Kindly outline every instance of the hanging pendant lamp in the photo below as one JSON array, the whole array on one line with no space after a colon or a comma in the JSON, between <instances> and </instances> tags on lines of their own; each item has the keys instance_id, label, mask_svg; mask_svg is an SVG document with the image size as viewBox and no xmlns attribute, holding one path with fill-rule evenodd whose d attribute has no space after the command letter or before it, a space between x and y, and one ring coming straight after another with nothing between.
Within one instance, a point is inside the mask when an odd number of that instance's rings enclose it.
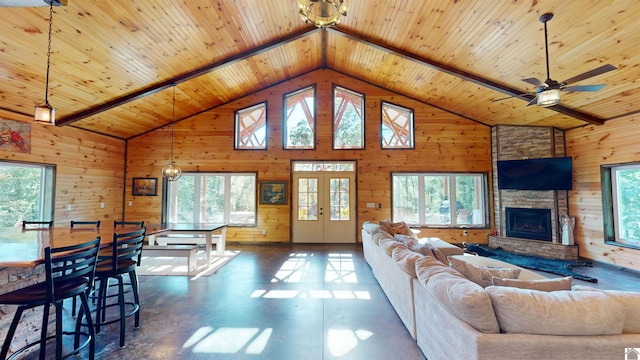
<instances>
[{"instance_id":1,"label":"hanging pendant lamp","mask_svg":"<svg viewBox=\"0 0 640 360\"><path fill-rule=\"evenodd\" d=\"M53 5L54 1L50 1L49 22L48 40L47 57L47 61L45 99L44 103L35 106L35 113L34 120L38 122L51 124L55 124L55 109L49 104L48 99L49 76L50 68L51 47L52 31Z\"/></svg>"},{"instance_id":2,"label":"hanging pendant lamp","mask_svg":"<svg viewBox=\"0 0 640 360\"><path fill-rule=\"evenodd\" d=\"M175 164L174 159L174 150L175 128L175 84L173 84L173 95L172 118L172 123L171 146L171 161L169 165L165 166L162 170L162 176L169 181L175 181L179 179L182 174L182 170Z\"/></svg>"}]
</instances>

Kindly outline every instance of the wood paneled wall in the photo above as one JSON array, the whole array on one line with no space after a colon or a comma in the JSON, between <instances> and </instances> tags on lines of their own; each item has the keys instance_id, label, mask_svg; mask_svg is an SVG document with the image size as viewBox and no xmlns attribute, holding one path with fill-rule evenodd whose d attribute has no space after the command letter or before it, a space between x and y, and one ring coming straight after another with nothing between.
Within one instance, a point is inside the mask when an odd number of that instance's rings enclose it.
<instances>
[{"instance_id":1,"label":"wood paneled wall","mask_svg":"<svg viewBox=\"0 0 640 360\"><path fill-rule=\"evenodd\" d=\"M0 112L0 118L28 122L32 122L32 148L30 154L4 151L0 151L0 160L8 160L52 164L56 164L56 184L54 226L69 226L69 220L100 220L108 222L122 217L122 208L124 180L125 141L70 127L58 127L33 123L32 117L14 115L10 113ZM104 202L104 207L99 206Z\"/></svg>"},{"instance_id":2,"label":"wood paneled wall","mask_svg":"<svg viewBox=\"0 0 640 360\"><path fill-rule=\"evenodd\" d=\"M638 142L640 135L640 114L631 117L608 121L602 126L589 126L568 131L565 135L567 146L567 154L573 158L574 189L570 192L569 203L570 214L576 216L575 240L579 247L580 256L633 269L640 270L640 250L636 250L604 244L603 218L600 173L600 166L604 164L611 164L631 162L640 162L640 156Z\"/></svg>"},{"instance_id":3,"label":"wood paneled wall","mask_svg":"<svg viewBox=\"0 0 640 360\"><path fill-rule=\"evenodd\" d=\"M357 177L358 235L363 221L377 221L390 218L390 172L395 171L470 171L491 172L490 128L477 123L330 70L318 70L176 123L175 161L185 171L258 172L258 180L290 180L291 160L357 160ZM160 221L161 197L131 197L131 178L139 177L160 177L161 170L170 160L171 127L166 127L128 141L127 172L125 204L132 200L133 207L125 206L125 216L131 220ZM316 121L317 137L315 150L282 150L282 121L283 95L316 83ZM332 99L333 83L365 94L365 136L366 148L362 150L332 150ZM379 133L381 121L380 104L382 100L414 109L416 140L415 150L381 150ZM229 242L290 242L290 206L258 206L258 225L254 228L230 228L227 233ZM234 151L234 111L264 101L268 101L268 151ZM490 230L473 230L464 238L462 230L424 229L421 236L437 236L451 242L469 241L486 243ZM382 203L382 209L366 209L367 202ZM261 235L264 228L268 235Z\"/></svg>"}]
</instances>

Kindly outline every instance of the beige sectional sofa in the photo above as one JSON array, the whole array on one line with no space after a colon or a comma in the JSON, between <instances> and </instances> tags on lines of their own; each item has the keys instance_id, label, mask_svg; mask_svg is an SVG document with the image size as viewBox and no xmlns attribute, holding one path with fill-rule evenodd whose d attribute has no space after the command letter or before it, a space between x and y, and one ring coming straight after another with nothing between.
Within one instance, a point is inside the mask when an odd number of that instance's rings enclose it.
<instances>
[{"instance_id":1,"label":"beige sectional sofa","mask_svg":"<svg viewBox=\"0 0 640 360\"><path fill-rule=\"evenodd\" d=\"M575 286L571 289L570 279L549 279L534 272L493 259L464 255L462 249L438 239L420 239L418 243L428 243L432 253L417 250L405 242L386 225L381 228L379 224L365 223L362 230L364 256L384 292L409 332L428 360L481 359L491 360L508 359L624 359L626 348L640 348L640 293L604 291L582 286ZM483 283L486 279L468 272L473 268L483 275L499 273L509 277L518 277L514 280L489 278L502 286ZM522 288L529 287L553 288L558 286L564 290L545 291ZM437 257L450 259L453 267L438 261Z\"/></svg>"}]
</instances>

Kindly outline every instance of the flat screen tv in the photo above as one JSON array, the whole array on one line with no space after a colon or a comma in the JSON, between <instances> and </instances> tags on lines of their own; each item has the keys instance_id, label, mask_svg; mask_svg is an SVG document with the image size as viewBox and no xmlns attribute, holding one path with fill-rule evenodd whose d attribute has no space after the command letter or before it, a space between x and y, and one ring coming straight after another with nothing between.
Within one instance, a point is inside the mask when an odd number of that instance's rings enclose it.
<instances>
[{"instance_id":1,"label":"flat screen tv","mask_svg":"<svg viewBox=\"0 0 640 360\"><path fill-rule=\"evenodd\" d=\"M572 157L556 157L554 158L547 158L497 161L498 189L504 189L527 190L572 190Z\"/></svg>"}]
</instances>

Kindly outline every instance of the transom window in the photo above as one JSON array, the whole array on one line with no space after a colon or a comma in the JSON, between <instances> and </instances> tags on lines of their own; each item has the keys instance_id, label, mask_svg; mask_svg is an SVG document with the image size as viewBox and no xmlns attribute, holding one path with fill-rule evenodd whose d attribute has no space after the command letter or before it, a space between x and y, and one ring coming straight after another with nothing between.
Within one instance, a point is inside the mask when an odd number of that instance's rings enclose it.
<instances>
[{"instance_id":1,"label":"transom window","mask_svg":"<svg viewBox=\"0 0 640 360\"><path fill-rule=\"evenodd\" d=\"M631 163L622 165L609 165L601 167L602 181L603 212L604 218L605 242L635 248L640 248L640 163Z\"/></svg>"},{"instance_id":2,"label":"transom window","mask_svg":"<svg viewBox=\"0 0 640 360\"><path fill-rule=\"evenodd\" d=\"M54 202L55 165L12 162L0 161L0 207L0 227L15 227L22 226L22 221L52 221L54 214L53 208Z\"/></svg>"},{"instance_id":3,"label":"transom window","mask_svg":"<svg viewBox=\"0 0 640 360\"><path fill-rule=\"evenodd\" d=\"M483 173L392 173L392 221L402 221L415 226L471 227L487 227L487 175Z\"/></svg>"},{"instance_id":4,"label":"transom window","mask_svg":"<svg viewBox=\"0 0 640 360\"><path fill-rule=\"evenodd\" d=\"M315 112L314 108L315 102L315 87L309 87L298 91L285 95L284 103L285 103L284 129L283 133L284 137L284 149L311 149L315 148Z\"/></svg>"},{"instance_id":5,"label":"transom window","mask_svg":"<svg viewBox=\"0 0 640 360\"><path fill-rule=\"evenodd\" d=\"M225 223L231 226L256 226L256 200L257 196L256 173L184 173L179 180L167 183L168 195L168 201L165 210L165 217L168 222L185 223Z\"/></svg>"},{"instance_id":6,"label":"transom window","mask_svg":"<svg viewBox=\"0 0 640 360\"><path fill-rule=\"evenodd\" d=\"M382 111L381 140L383 149L410 149L414 148L414 137L413 110L385 102L382 102L381 111Z\"/></svg>"},{"instance_id":7,"label":"transom window","mask_svg":"<svg viewBox=\"0 0 640 360\"><path fill-rule=\"evenodd\" d=\"M235 118L235 149L245 149L250 150L263 149L267 149L267 103L265 102L247 108L236 111Z\"/></svg>"},{"instance_id":8,"label":"transom window","mask_svg":"<svg viewBox=\"0 0 640 360\"><path fill-rule=\"evenodd\" d=\"M338 86L334 86L334 109L333 132L333 149L360 149L364 148L364 116L363 112L364 106L364 95L346 89Z\"/></svg>"}]
</instances>

